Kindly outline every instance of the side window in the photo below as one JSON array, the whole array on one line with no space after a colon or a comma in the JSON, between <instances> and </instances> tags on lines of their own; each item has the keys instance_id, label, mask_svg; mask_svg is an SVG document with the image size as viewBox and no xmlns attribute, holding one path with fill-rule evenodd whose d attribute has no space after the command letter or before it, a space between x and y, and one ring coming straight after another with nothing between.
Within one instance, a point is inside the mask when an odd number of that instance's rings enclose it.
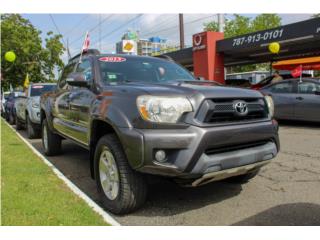
<instances>
[{"instance_id":1,"label":"side window","mask_svg":"<svg viewBox=\"0 0 320 240\"><path fill-rule=\"evenodd\" d=\"M284 83L279 83L275 84L270 87L271 92L278 93L293 93L293 84L290 82L282 82Z\"/></svg>"},{"instance_id":2,"label":"side window","mask_svg":"<svg viewBox=\"0 0 320 240\"><path fill-rule=\"evenodd\" d=\"M312 82L300 82L298 88L298 92L302 94L314 94L314 92L319 91L320 91L320 85Z\"/></svg>"},{"instance_id":3,"label":"side window","mask_svg":"<svg viewBox=\"0 0 320 240\"><path fill-rule=\"evenodd\" d=\"M63 70L63 71L60 78L59 84L59 88L65 88L66 84L66 80L69 74L73 72L75 64L74 63L67 65Z\"/></svg>"},{"instance_id":4,"label":"side window","mask_svg":"<svg viewBox=\"0 0 320 240\"><path fill-rule=\"evenodd\" d=\"M77 67L76 72L83 73L85 77L85 80L90 82L91 80L92 82L92 69L91 62L88 60L86 59L82 61Z\"/></svg>"}]
</instances>

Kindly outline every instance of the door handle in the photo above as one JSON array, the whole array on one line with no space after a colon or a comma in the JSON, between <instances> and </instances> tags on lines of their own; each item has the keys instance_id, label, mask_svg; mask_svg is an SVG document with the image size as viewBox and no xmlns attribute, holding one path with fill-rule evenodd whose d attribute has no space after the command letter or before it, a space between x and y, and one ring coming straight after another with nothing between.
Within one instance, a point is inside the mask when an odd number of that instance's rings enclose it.
<instances>
[{"instance_id":1,"label":"door handle","mask_svg":"<svg viewBox=\"0 0 320 240\"><path fill-rule=\"evenodd\" d=\"M296 97L297 100L303 100L305 98L301 97Z\"/></svg>"}]
</instances>

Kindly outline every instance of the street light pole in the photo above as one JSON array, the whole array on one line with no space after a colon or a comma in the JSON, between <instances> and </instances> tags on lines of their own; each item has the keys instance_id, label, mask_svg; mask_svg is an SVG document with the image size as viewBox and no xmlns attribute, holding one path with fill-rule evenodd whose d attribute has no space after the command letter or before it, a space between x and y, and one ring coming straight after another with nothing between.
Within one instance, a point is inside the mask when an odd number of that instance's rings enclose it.
<instances>
[{"instance_id":1,"label":"street light pole","mask_svg":"<svg viewBox=\"0 0 320 240\"><path fill-rule=\"evenodd\" d=\"M185 47L184 38L184 27L183 14L179 14L179 22L180 38L180 49L183 49Z\"/></svg>"}]
</instances>

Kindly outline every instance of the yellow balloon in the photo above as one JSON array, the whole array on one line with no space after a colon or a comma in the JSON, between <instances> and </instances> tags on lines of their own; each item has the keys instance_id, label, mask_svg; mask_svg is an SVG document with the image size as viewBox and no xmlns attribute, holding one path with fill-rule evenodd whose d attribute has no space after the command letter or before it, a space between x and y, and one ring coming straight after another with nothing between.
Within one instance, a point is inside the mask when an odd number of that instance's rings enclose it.
<instances>
[{"instance_id":1,"label":"yellow balloon","mask_svg":"<svg viewBox=\"0 0 320 240\"><path fill-rule=\"evenodd\" d=\"M14 52L13 51L9 51L5 53L5 59L9 62L14 62L16 58L16 56Z\"/></svg>"},{"instance_id":2,"label":"yellow balloon","mask_svg":"<svg viewBox=\"0 0 320 240\"><path fill-rule=\"evenodd\" d=\"M275 54L279 53L280 49L280 44L277 42L274 42L270 43L268 47L270 52L274 54Z\"/></svg>"}]
</instances>

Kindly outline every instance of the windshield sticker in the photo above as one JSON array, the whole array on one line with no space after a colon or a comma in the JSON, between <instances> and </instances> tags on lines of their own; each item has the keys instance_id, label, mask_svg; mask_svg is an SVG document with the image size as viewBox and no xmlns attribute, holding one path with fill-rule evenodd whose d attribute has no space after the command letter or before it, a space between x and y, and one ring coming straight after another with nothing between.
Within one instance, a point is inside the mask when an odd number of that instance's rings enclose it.
<instances>
[{"instance_id":1,"label":"windshield sticker","mask_svg":"<svg viewBox=\"0 0 320 240\"><path fill-rule=\"evenodd\" d=\"M36 85L31 87L34 89L40 89L44 87L45 86L40 85Z\"/></svg>"},{"instance_id":2,"label":"windshield sticker","mask_svg":"<svg viewBox=\"0 0 320 240\"><path fill-rule=\"evenodd\" d=\"M103 57L99 58L99 61L108 62L122 62L126 61L126 58L120 57Z\"/></svg>"}]
</instances>

